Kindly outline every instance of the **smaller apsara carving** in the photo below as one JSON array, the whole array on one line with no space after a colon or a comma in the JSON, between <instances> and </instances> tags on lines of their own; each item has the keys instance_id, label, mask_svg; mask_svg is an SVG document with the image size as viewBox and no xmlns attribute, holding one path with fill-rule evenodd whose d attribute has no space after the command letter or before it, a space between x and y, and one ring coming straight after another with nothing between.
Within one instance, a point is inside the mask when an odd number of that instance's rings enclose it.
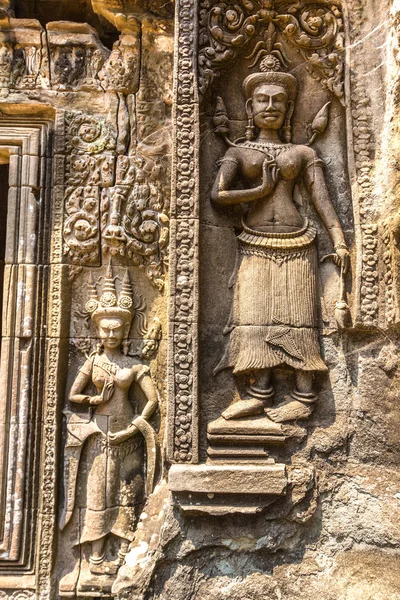
<instances>
[{"instance_id":1,"label":"smaller apsara carving","mask_svg":"<svg viewBox=\"0 0 400 600\"><path fill-rule=\"evenodd\" d=\"M139 331L155 341L154 352L160 337L159 328L155 322L156 333L146 332L143 300L135 294L127 270L118 287L110 265L107 270L100 294L91 274L88 285L88 299L84 308L95 324L100 342L96 351L89 355L74 381L69 395L70 409L65 412L67 419L67 435L64 464L64 506L60 519L60 529L68 531L68 537L75 547L83 547L77 555L77 563L71 571L64 575L60 583L60 595L99 591L110 593L112 584L133 539L140 508L153 489L156 463L156 435L149 421L158 406L158 394L148 366L140 359L128 355L130 345L129 334L134 318L138 320ZM95 384L95 395L85 390L89 384ZM132 387L140 390L140 396L129 394ZM145 442L147 469L144 464L143 437Z\"/></svg>"}]
</instances>

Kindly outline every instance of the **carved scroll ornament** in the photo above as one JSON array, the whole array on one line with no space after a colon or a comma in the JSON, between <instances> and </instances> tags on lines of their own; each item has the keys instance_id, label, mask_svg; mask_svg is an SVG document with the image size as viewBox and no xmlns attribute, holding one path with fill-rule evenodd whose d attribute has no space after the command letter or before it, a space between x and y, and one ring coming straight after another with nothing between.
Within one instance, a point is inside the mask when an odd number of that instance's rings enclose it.
<instances>
[{"instance_id":1,"label":"carved scroll ornament","mask_svg":"<svg viewBox=\"0 0 400 600\"><path fill-rule=\"evenodd\" d=\"M327 88L343 102L343 25L340 3L329 0L244 0L221 2L210 0L202 0L200 11L200 24L199 83L200 94L204 94L215 76L219 75L223 67L236 58L243 49L251 45L252 41L258 40L251 52L254 65L265 54L271 52L279 31L308 63L310 71L323 87Z\"/></svg>"},{"instance_id":2,"label":"carved scroll ornament","mask_svg":"<svg viewBox=\"0 0 400 600\"><path fill-rule=\"evenodd\" d=\"M105 255L129 257L131 264L143 269L154 286L162 291L168 262L169 222L168 210L169 206L168 191L162 181L168 179L160 176L166 168L165 161L166 144L153 148L142 143L135 155L114 156L109 152L115 149L115 134L107 122L89 115L71 112L67 114L67 127L66 132L67 150L71 153L67 159L67 186L65 194L64 253L73 264L81 266L99 263L101 251Z\"/></svg>"}]
</instances>

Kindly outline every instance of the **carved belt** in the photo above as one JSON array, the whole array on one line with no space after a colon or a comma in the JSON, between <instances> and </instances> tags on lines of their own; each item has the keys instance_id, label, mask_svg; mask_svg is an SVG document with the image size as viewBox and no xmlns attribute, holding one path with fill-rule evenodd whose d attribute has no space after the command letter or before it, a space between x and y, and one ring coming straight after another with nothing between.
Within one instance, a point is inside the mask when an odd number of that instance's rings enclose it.
<instances>
[{"instance_id":1,"label":"carved belt","mask_svg":"<svg viewBox=\"0 0 400 600\"><path fill-rule=\"evenodd\" d=\"M295 252L298 250L309 247L315 242L317 231L306 219L304 226L297 231L284 233L266 232L257 231L252 229L243 223L243 230L237 238L241 246L240 251L245 253L254 249L255 253L261 250L281 252Z\"/></svg>"}]
</instances>

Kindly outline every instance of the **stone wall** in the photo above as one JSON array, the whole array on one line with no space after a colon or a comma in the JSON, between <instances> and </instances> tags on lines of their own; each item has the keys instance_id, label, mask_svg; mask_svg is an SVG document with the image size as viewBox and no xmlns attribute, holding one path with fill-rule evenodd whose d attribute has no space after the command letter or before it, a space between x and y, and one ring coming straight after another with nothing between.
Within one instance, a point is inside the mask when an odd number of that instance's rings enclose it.
<instances>
[{"instance_id":1,"label":"stone wall","mask_svg":"<svg viewBox=\"0 0 400 600\"><path fill-rule=\"evenodd\" d=\"M398 140L399 2L362 0L242 0L110 1L3 0L0 4L0 172L4 179L0 200L6 242L0 264L3 281L0 423L0 598L53 600L59 598L308 600L315 594L324 600L400 600L398 516L400 511L398 390L399 298Z\"/></svg>"}]
</instances>

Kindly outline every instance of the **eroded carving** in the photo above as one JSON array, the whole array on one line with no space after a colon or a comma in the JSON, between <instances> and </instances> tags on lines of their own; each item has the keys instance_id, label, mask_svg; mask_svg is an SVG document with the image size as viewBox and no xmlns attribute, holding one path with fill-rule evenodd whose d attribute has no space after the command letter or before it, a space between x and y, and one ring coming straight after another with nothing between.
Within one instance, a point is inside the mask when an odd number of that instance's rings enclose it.
<instances>
[{"instance_id":1,"label":"eroded carving","mask_svg":"<svg viewBox=\"0 0 400 600\"><path fill-rule=\"evenodd\" d=\"M66 132L66 140L68 149L79 154L94 154L109 150L114 150L116 145L115 134L103 118L99 118L79 112L71 112L66 114L66 121L67 125Z\"/></svg>"},{"instance_id":2,"label":"eroded carving","mask_svg":"<svg viewBox=\"0 0 400 600\"><path fill-rule=\"evenodd\" d=\"M115 43L112 51L107 61L99 74L103 89L110 90L124 94L135 93L138 89L140 65L140 47L138 38L135 36L132 40L130 36L123 36Z\"/></svg>"},{"instance_id":3,"label":"eroded carving","mask_svg":"<svg viewBox=\"0 0 400 600\"><path fill-rule=\"evenodd\" d=\"M0 91L1 97L6 98L11 91L39 89L49 87L48 54L46 45L43 41L43 33L40 23L34 20L20 20L12 18L0 25Z\"/></svg>"},{"instance_id":4,"label":"eroded carving","mask_svg":"<svg viewBox=\"0 0 400 600\"><path fill-rule=\"evenodd\" d=\"M101 43L95 30L85 23L63 22L52 22L47 24L47 33L50 52L51 86L61 92L73 90L85 90L96 91L101 89L99 74L110 52Z\"/></svg>"}]
</instances>

